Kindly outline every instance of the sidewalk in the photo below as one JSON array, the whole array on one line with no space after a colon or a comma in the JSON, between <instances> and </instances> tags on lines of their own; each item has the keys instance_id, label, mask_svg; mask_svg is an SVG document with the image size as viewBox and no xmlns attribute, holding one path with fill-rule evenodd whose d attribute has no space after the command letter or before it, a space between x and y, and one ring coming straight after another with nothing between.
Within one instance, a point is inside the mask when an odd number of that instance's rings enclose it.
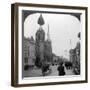
<instances>
[{"instance_id":1,"label":"sidewalk","mask_svg":"<svg viewBox=\"0 0 90 90\"><path fill-rule=\"evenodd\" d=\"M41 69L37 69L39 68L35 69L37 68L33 69L31 71L31 69L24 71L24 77L37 77L42 76L42 72Z\"/></svg>"}]
</instances>

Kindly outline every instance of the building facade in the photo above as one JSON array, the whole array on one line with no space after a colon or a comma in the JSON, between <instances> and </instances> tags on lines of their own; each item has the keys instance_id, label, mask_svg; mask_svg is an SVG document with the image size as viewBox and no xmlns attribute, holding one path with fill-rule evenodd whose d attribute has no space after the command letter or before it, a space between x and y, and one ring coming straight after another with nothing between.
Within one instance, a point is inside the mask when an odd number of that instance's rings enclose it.
<instances>
[{"instance_id":1,"label":"building facade","mask_svg":"<svg viewBox=\"0 0 90 90\"><path fill-rule=\"evenodd\" d=\"M33 38L33 37L29 38L24 38L24 65L33 66L36 58L35 55L35 42Z\"/></svg>"},{"instance_id":2,"label":"building facade","mask_svg":"<svg viewBox=\"0 0 90 90\"><path fill-rule=\"evenodd\" d=\"M52 48L49 32L49 24L48 27L47 38L45 41L45 31L44 31L42 26L44 25L44 20L42 16L42 13L39 18L37 23L40 25L40 26L35 35L35 39L34 41L33 37L29 38L24 38L24 65L33 66L41 67L43 64L48 63L50 64L52 59Z\"/></svg>"},{"instance_id":3,"label":"building facade","mask_svg":"<svg viewBox=\"0 0 90 90\"><path fill-rule=\"evenodd\" d=\"M76 47L74 49L70 49L69 54L70 52L70 60L73 66L73 70L75 74L80 75L80 42L81 41L77 42ZM78 34L79 36L80 39L80 33Z\"/></svg>"},{"instance_id":4,"label":"building facade","mask_svg":"<svg viewBox=\"0 0 90 90\"><path fill-rule=\"evenodd\" d=\"M45 22L44 21L43 16L42 18L42 14L41 14L38 20L38 23L40 26L36 33L36 65L40 67L41 66L45 63L50 63L52 58L52 47L49 33L49 24L48 27L47 38L45 41L45 31L44 31L42 26L43 26Z\"/></svg>"}]
</instances>

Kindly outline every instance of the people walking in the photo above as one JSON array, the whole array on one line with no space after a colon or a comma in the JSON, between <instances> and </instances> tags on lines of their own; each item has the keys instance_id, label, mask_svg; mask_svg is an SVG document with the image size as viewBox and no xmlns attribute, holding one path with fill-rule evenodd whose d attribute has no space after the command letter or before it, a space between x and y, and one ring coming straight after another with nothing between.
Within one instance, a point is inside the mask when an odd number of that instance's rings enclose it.
<instances>
[{"instance_id":1,"label":"people walking","mask_svg":"<svg viewBox=\"0 0 90 90\"><path fill-rule=\"evenodd\" d=\"M64 76L65 74L65 72L64 68L63 63L60 63L57 69L58 71L58 75L60 76Z\"/></svg>"}]
</instances>

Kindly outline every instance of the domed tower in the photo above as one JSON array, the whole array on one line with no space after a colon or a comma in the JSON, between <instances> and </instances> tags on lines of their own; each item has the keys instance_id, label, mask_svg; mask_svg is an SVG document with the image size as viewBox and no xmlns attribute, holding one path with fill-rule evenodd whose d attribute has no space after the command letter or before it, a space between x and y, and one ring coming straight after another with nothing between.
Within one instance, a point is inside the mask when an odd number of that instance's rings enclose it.
<instances>
[{"instance_id":1,"label":"domed tower","mask_svg":"<svg viewBox=\"0 0 90 90\"><path fill-rule=\"evenodd\" d=\"M40 65L40 62L41 64L44 59L44 47L45 37L45 33L42 27L43 24L44 26L44 20L42 16L42 14L41 14L38 20L38 23L40 26L36 33L36 59L37 63L36 61L37 65Z\"/></svg>"},{"instance_id":2,"label":"domed tower","mask_svg":"<svg viewBox=\"0 0 90 90\"><path fill-rule=\"evenodd\" d=\"M40 26L36 33L36 42L45 41L45 33L42 27L43 24L44 26L44 20L42 16L42 14L41 14L38 20L38 23Z\"/></svg>"}]
</instances>

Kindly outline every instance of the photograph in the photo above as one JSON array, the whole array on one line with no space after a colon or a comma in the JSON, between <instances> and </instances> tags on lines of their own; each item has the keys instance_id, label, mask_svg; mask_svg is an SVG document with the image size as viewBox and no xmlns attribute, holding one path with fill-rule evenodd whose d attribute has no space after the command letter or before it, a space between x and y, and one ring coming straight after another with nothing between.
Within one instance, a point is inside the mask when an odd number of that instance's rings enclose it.
<instances>
[{"instance_id":1,"label":"photograph","mask_svg":"<svg viewBox=\"0 0 90 90\"><path fill-rule=\"evenodd\" d=\"M31 4L17 3L16 4L12 4L12 20L13 24L12 25L12 29L14 32L12 31L12 38L13 36L12 43L12 48L13 46L12 55L12 85L15 86L19 86L38 85L50 85L67 83L82 83L87 82L87 7L64 6L52 5L32 4Z\"/></svg>"},{"instance_id":2,"label":"photograph","mask_svg":"<svg viewBox=\"0 0 90 90\"><path fill-rule=\"evenodd\" d=\"M22 18L25 18L24 22L23 26L24 24L23 46L23 61L22 65L23 71L23 78L26 77L34 77L51 76L62 76L67 75L65 76L72 75L80 75L80 52L81 47L80 49L81 44L80 41L81 28L80 30L81 23L80 18L80 14L74 13L76 14L63 14L43 13L33 13L28 11L24 11L22 12L23 16ZM26 19L24 15L27 13L30 13Z\"/></svg>"}]
</instances>

